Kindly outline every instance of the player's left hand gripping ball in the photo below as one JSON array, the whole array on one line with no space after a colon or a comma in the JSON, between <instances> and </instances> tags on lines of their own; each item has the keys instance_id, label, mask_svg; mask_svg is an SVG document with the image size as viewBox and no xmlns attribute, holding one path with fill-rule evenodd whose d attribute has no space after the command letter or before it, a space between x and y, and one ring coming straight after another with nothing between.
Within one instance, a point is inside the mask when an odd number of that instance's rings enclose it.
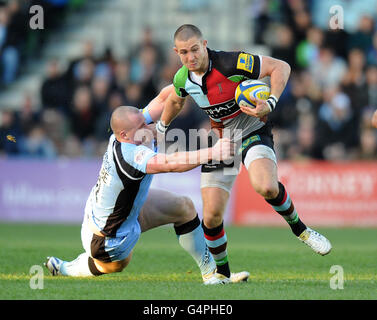
<instances>
[{"instance_id":1,"label":"player's left hand gripping ball","mask_svg":"<svg viewBox=\"0 0 377 320\"><path fill-rule=\"evenodd\" d=\"M249 115L249 116L253 116L258 118L260 119L264 117L269 113L271 112L271 110L269 106L265 100L263 100L256 98L250 98L250 100L257 106L253 109L252 109L248 107L240 106L241 111Z\"/></svg>"},{"instance_id":2,"label":"player's left hand gripping ball","mask_svg":"<svg viewBox=\"0 0 377 320\"><path fill-rule=\"evenodd\" d=\"M235 99L241 110L243 112L247 114L258 118L262 118L272 111L276 105L277 99L270 95L270 87L265 83L261 81L257 80L246 80L239 84L235 92Z\"/></svg>"}]
</instances>

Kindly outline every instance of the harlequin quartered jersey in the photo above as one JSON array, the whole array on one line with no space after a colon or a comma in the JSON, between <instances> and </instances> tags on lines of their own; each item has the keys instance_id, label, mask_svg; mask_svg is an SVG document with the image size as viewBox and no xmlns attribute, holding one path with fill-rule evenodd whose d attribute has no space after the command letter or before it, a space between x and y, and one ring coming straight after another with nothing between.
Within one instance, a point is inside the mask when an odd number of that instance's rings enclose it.
<instances>
[{"instance_id":1,"label":"harlequin quartered jersey","mask_svg":"<svg viewBox=\"0 0 377 320\"><path fill-rule=\"evenodd\" d=\"M262 60L262 57L239 51L237 52L214 51L207 48L209 59L209 64L207 72L203 75L201 84L197 84L186 67L182 66L175 75L173 82L177 95L183 97L190 95L198 105L209 117L213 121L223 125L232 129L240 129L245 130L243 136L262 127L265 123L258 119L247 115L241 111L234 98L235 91L239 83L245 80L259 78Z\"/></svg>"}]
</instances>

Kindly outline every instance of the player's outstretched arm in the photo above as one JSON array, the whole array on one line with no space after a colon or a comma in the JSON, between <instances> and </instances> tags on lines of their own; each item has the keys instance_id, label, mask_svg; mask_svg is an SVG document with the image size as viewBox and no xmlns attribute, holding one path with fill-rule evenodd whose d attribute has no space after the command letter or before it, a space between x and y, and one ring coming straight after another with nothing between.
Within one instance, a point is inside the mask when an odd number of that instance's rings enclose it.
<instances>
[{"instance_id":1,"label":"player's outstretched arm","mask_svg":"<svg viewBox=\"0 0 377 320\"><path fill-rule=\"evenodd\" d=\"M372 121L371 121L373 126L376 128L377 128L377 110L376 110L373 115L372 117Z\"/></svg>"},{"instance_id":2,"label":"player's outstretched arm","mask_svg":"<svg viewBox=\"0 0 377 320\"><path fill-rule=\"evenodd\" d=\"M208 148L187 152L178 152L170 154L158 154L147 161L146 173L151 174L170 172L181 172L188 171L202 164L207 163L211 160L219 161L230 159L234 154L234 144L227 138L219 139L219 140L212 148Z\"/></svg>"},{"instance_id":3,"label":"player's outstretched arm","mask_svg":"<svg viewBox=\"0 0 377 320\"><path fill-rule=\"evenodd\" d=\"M170 94L174 91L174 87L173 84L172 84L163 88L157 96L152 100L150 102L143 110L143 113L146 119L146 123L148 124L153 122L157 122L160 118L165 105L165 103Z\"/></svg>"}]
</instances>

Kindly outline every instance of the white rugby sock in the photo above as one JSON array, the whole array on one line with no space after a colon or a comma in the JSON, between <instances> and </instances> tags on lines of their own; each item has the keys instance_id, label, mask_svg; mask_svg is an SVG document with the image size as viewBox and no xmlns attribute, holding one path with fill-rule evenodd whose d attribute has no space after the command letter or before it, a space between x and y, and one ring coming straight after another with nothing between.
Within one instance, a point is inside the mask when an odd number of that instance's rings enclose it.
<instances>
[{"instance_id":1,"label":"white rugby sock","mask_svg":"<svg viewBox=\"0 0 377 320\"><path fill-rule=\"evenodd\" d=\"M184 250L190 254L197 264L200 269L202 276L209 273L216 269L216 264L207 246L204 238L204 234L203 230L200 225L200 221L197 215L195 219L185 224L175 228L179 243Z\"/></svg>"},{"instance_id":2,"label":"white rugby sock","mask_svg":"<svg viewBox=\"0 0 377 320\"><path fill-rule=\"evenodd\" d=\"M60 272L62 275L76 277L83 277L94 276L91 271L89 265L89 257L87 253L82 253L74 260L70 262L65 261L61 264L60 268Z\"/></svg>"}]
</instances>

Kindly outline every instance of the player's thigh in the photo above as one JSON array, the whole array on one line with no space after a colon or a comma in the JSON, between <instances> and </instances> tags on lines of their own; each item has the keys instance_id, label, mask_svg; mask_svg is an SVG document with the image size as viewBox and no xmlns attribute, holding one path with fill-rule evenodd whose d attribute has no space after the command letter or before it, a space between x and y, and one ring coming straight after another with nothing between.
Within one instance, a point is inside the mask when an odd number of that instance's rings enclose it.
<instances>
[{"instance_id":1,"label":"player's thigh","mask_svg":"<svg viewBox=\"0 0 377 320\"><path fill-rule=\"evenodd\" d=\"M263 196L268 198L272 198L277 195L274 193L278 192L278 178L277 171L276 158L273 150L267 146L263 145L258 145L249 149L244 161L244 164L248 171L250 181L252 186L255 190L257 192Z\"/></svg>"},{"instance_id":2,"label":"player's thigh","mask_svg":"<svg viewBox=\"0 0 377 320\"><path fill-rule=\"evenodd\" d=\"M249 176L252 186L255 188L259 186L264 186L277 183L277 168L275 163L269 159L263 158L265 159L258 159L253 161L250 165L248 171Z\"/></svg>"},{"instance_id":3,"label":"player's thigh","mask_svg":"<svg viewBox=\"0 0 377 320\"><path fill-rule=\"evenodd\" d=\"M167 224L172 223L176 225L179 225L194 219L197 214L193 203L189 197L177 194L164 190L154 189L150 189L147 199L140 212L138 220L142 231L143 232L156 227Z\"/></svg>"}]
</instances>

